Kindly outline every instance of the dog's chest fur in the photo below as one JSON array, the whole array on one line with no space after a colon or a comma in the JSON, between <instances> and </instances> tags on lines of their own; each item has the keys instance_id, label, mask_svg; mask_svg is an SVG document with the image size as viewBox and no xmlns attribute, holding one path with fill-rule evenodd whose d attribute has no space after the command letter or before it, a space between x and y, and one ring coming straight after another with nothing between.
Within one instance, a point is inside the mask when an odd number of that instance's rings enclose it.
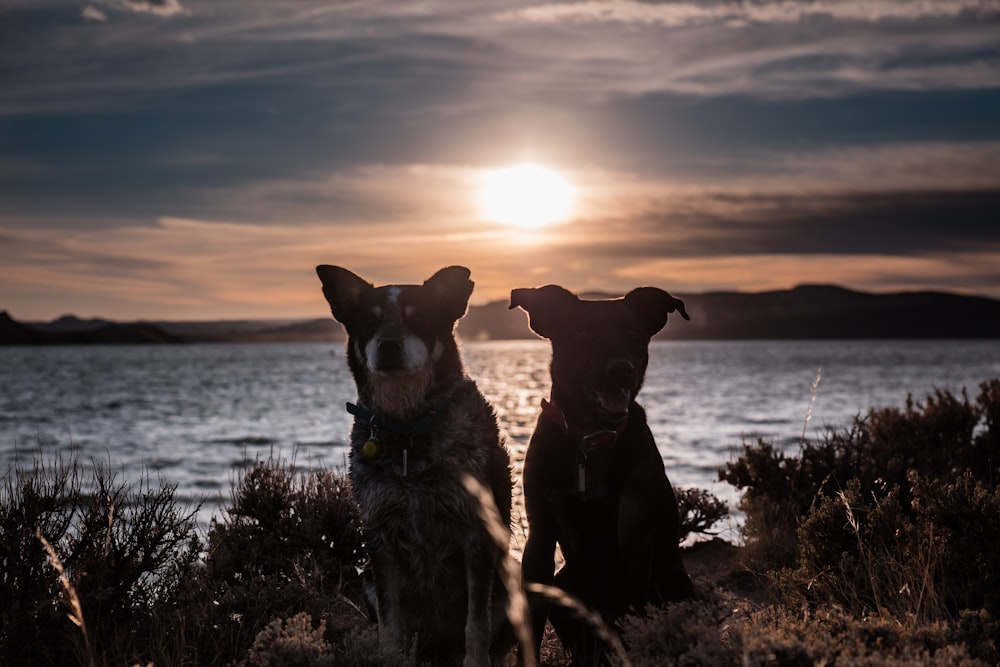
<instances>
[{"instance_id":1,"label":"dog's chest fur","mask_svg":"<svg viewBox=\"0 0 1000 667\"><path fill-rule=\"evenodd\" d=\"M406 626L447 646L460 646L467 613L469 543L479 544L487 567L492 562L490 537L478 517L478 506L463 484L463 476L470 475L492 491L502 520L509 523L511 486L509 457L501 442L494 412L472 381L464 378L454 386L447 399L429 399L425 405L438 408L431 432L412 439L382 434L377 457L365 454L365 445L373 435L371 425L357 418L352 431L349 475L365 529L369 550L392 560Z\"/></svg>"},{"instance_id":2,"label":"dog's chest fur","mask_svg":"<svg viewBox=\"0 0 1000 667\"><path fill-rule=\"evenodd\" d=\"M461 549L454 539L457 526L477 525L476 510L462 484L461 474L469 474L487 485L499 466L506 467L493 411L471 380L462 380L449 397L438 402L428 401L429 406L439 406L431 432L412 437L384 432L378 435L377 454L364 450L373 434L371 425L360 419L355 421L351 439L350 474L353 489L368 533L381 543L380 547L398 552L402 562L418 569L429 563L440 563L447 552Z\"/></svg>"}]
</instances>

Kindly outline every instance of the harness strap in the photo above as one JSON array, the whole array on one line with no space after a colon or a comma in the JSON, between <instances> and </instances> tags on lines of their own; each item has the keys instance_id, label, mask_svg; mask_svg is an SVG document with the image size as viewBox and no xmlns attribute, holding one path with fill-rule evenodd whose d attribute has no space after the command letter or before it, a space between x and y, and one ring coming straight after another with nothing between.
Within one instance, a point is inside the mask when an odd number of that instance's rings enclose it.
<instances>
[{"instance_id":1,"label":"harness strap","mask_svg":"<svg viewBox=\"0 0 1000 667\"><path fill-rule=\"evenodd\" d=\"M541 402L542 413L568 437L576 442L576 449L578 490L581 495L586 494L586 465L589 454L596 450L610 448L614 446L619 438L624 432L627 425L627 417L620 422L615 429L605 429L589 432L574 426L569 423L563 411L554 401L543 398Z\"/></svg>"}]
</instances>

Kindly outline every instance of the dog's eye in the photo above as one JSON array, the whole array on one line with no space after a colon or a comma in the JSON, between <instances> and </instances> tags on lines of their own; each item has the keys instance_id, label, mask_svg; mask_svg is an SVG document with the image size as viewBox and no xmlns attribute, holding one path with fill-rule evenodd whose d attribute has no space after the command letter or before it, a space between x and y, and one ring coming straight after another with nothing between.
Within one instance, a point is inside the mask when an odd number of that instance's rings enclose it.
<instances>
[{"instance_id":1,"label":"dog's eye","mask_svg":"<svg viewBox=\"0 0 1000 667\"><path fill-rule=\"evenodd\" d=\"M418 324L425 320L423 311L412 304L408 304L404 309L404 315L407 321L411 324Z\"/></svg>"},{"instance_id":2,"label":"dog's eye","mask_svg":"<svg viewBox=\"0 0 1000 667\"><path fill-rule=\"evenodd\" d=\"M382 313L382 308L375 306L364 312L362 316L362 324L368 327L374 327L378 325L380 321Z\"/></svg>"}]
</instances>

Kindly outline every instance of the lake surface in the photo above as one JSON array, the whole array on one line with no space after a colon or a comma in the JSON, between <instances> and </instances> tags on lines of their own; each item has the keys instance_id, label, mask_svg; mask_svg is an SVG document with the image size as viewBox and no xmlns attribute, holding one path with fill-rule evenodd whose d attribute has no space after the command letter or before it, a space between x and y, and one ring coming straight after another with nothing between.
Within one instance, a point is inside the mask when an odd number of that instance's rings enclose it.
<instances>
[{"instance_id":1,"label":"lake surface","mask_svg":"<svg viewBox=\"0 0 1000 667\"><path fill-rule=\"evenodd\" d=\"M295 462L301 469L344 467L350 420L343 403L356 398L341 344L298 344L0 347L0 473L16 464L30 466L36 456L76 453L82 462L103 461L131 481L145 474L178 485L178 497L186 502L206 501L200 518L206 522L226 499L238 469L273 454ZM737 492L717 479L717 469L731 459L744 441L763 437L794 451L803 437L820 438L828 428L844 426L870 407L902 406L909 391L920 401L936 388L977 393L979 383L1000 375L1000 341L856 341L653 342L647 379L640 395L674 486L706 488L735 505ZM549 392L547 341L473 341L462 345L466 366L496 409L514 458L516 475L539 411L539 400Z\"/></svg>"}]
</instances>

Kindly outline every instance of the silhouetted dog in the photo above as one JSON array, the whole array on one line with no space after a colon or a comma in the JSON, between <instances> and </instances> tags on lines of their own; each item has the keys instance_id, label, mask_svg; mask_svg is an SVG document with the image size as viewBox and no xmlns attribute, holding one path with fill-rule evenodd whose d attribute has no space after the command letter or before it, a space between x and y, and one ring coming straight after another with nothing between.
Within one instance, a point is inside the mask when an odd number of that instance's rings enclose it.
<instances>
[{"instance_id":1,"label":"silhouetted dog","mask_svg":"<svg viewBox=\"0 0 1000 667\"><path fill-rule=\"evenodd\" d=\"M512 486L508 452L501 441L494 411L465 372L453 331L456 321L465 314L473 285L466 267L445 267L421 285L374 286L344 268L323 265L316 268L334 317L347 327L347 362L357 384L357 404L347 404L355 419L351 434L350 481L361 513L374 579L380 643L391 650L408 651L415 646L417 658L445 665L464 659L464 665L489 665L491 643L505 624L506 591L498 583L497 565L502 553L477 516L477 503L463 486L463 476L470 475L492 492L501 519L509 526ZM502 654L510 647L499 645L495 649Z\"/></svg>"},{"instance_id":2,"label":"silhouetted dog","mask_svg":"<svg viewBox=\"0 0 1000 667\"><path fill-rule=\"evenodd\" d=\"M512 290L510 306L526 309L532 330L552 341L551 400L545 402L527 451L522 478L530 533L524 549L522 568L524 581L556 585L598 611L606 622L614 622L630 609L641 611L646 604L678 600L692 595L692 585L681 559L678 541L679 519L677 502L641 406L635 402L648 364L648 342L666 323L668 313L678 311L687 320L683 302L656 288L642 286L619 300L586 301L557 285L538 288ZM559 605L548 606L533 595L532 613L536 643L549 616L563 644L572 652L575 664L600 663L606 650L589 627ZM554 549L559 543L566 563L555 576Z\"/></svg>"}]
</instances>

